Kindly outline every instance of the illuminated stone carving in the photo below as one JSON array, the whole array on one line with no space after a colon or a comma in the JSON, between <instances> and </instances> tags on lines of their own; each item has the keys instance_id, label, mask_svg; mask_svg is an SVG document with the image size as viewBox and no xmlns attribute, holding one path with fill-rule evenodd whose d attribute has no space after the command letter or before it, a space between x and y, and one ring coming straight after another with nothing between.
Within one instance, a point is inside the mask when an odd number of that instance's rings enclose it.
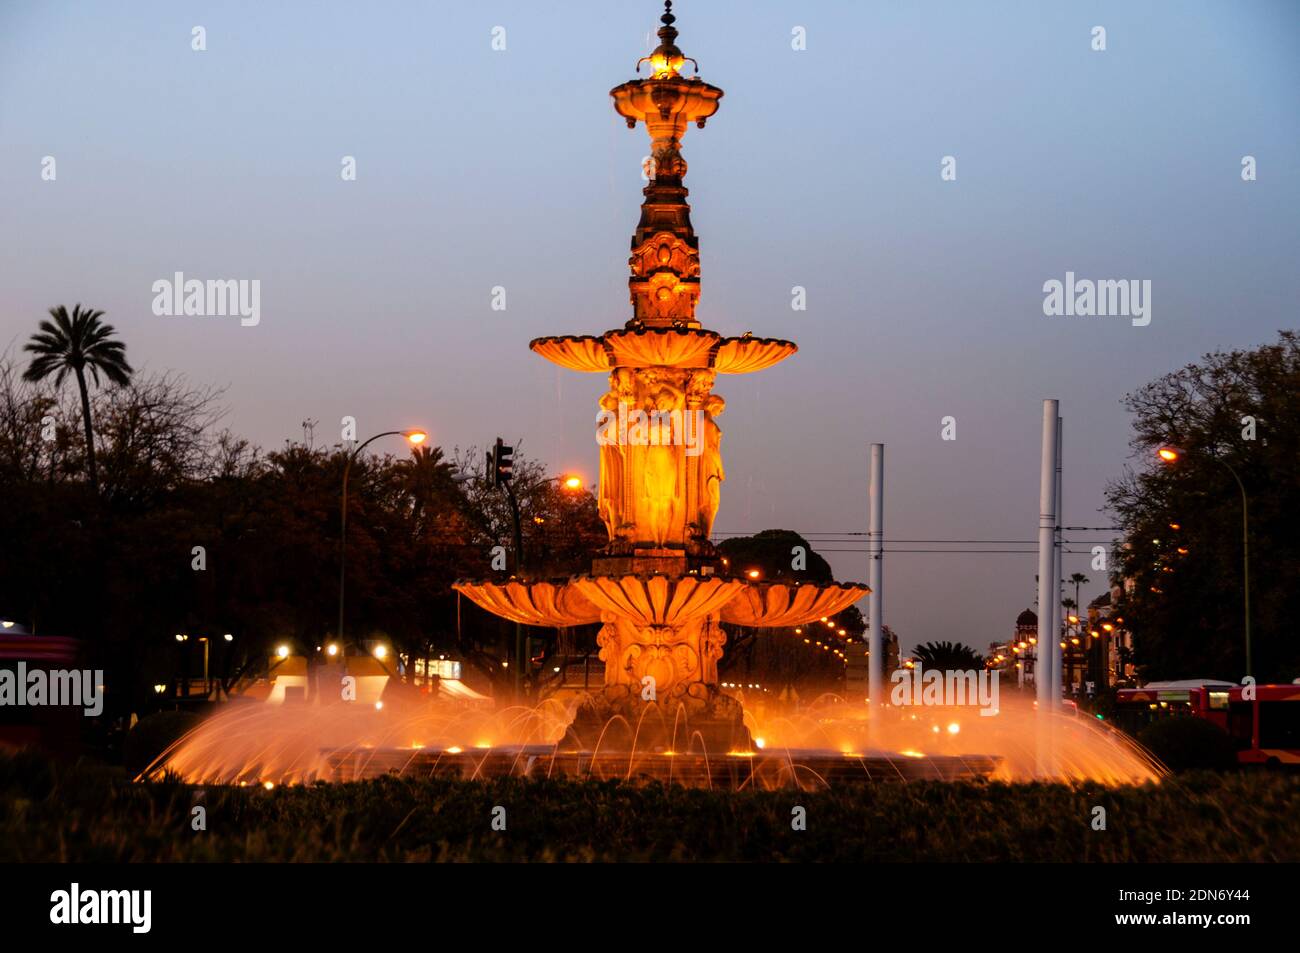
<instances>
[{"instance_id":1,"label":"illuminated stone carving","mask_svg":"<svg viewBox=\"0 0 1300 953\"><path fill-rule=\"evenodd\" d=\"M652 142L652 173L631 247L629 289L633 315L624 327L598 335L543 337L530 342L532 350L561 367L582 372L608 374L609 390L600 398L598 511L610 538L604 554L593 562L592 574L563 581L462 582L456 588L488 611L526 625L555 626L602 623L597 639L605 669L605 689L573 726L583 743L613 715L639 720L647 703L676 716L681 710L710 746L749 747L738 703L719 690L717 666L727 639L719 622L750 626L796 626L840 611L868 592L861 584L763 583L729 576L710 539L725 477L717 419L726 404L712 389L718 374L748 373L769 368L797 351L793 342L747 335L729 339L702 328L694 314L700 291L698 242L690 222L680 143L690 122L702 128L718 108L723 90L679 73L688 60L677 47L670 2L658 34L662 43L648 58L651 77L626 82L611 91L616 111L633 127L644 122Z\"/></svg>"}]
</instances>

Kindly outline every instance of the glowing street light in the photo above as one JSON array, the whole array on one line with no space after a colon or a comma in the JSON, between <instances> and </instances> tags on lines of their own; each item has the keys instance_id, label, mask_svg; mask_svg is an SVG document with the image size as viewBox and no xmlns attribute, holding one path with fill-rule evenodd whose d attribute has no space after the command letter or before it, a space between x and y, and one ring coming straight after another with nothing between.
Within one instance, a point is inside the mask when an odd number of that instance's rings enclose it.
<instances>
[{"instance_id":1,"label":"glowing street light","mask_svg":"<svg viewBox=\"0 0 1300 953\"><path fill-rule=\"evenodd\" d=\"M501 438L497 438L497 450L488 454L490 485L502 489L509 505L512 523L516 574L522 578L525 569L521 511L510 473L502 473L499 457L502 446ZM513 681L516 696L522 697L525 690L525 680L528 670L526 659L526 641L521 624L516 623L513 655L516 662ZM557 484L562 491L573 494L582 491L584 484L582 477L574 472L543 479L527 488L523 495L529 495L552 483ZM534 522L538 525L544 524L545 518L535 515Z\"/></svg>"},{"instance_id":2,"label":"glowing street light","mask_svg":"<svg viewBox=\"0 0 1300 953\"><path fill-rule=\"evenodd\" d=\"M1246 668L1246 676L1253 675L1250 622L1249 551L1248 544L1248 499L1244 484L1235 469L1226 461L1213 453L1203 454L1223 466L1232 476L1240 489L1242 508L1243 583L1243 603ZM1173 464L1180 460L1186 453L1182 448L1166 445L1158 448L1156 452L1159 458L1166 463ZM1153 592L1159 594L1161 590L1156 587L1151 587ZM1178 524L1170 523L1171 528L1176 528Z\"/></svg>"},{"instance_id":3,"label":"glowing street light","mask_svg":"<svg viewBox=\"0 0 1300 953\"><path fill-rule=\"evenodd\" d=\"M276 655L281 659L286 659L290 653L290 647L286 644L280 644L276 650Z\"/></svg>"},{"instance_id":4,"label":"glowing street light","mask_svg":"<svg viewBox=\"0 0 1300 953\"><path fill-rule=\"evenodd\" d=\"M340 645L344 644L344 611L346 560L348 483L352 465L364 448L377 439L388 436L403 436L413 448L424 443L430 438L426 431L417 428L405 430L382 432L371 437L356 447L346 458L343 474L341 501L339 590L338 622L337 635Z\"/></svg>"}]
</instances>

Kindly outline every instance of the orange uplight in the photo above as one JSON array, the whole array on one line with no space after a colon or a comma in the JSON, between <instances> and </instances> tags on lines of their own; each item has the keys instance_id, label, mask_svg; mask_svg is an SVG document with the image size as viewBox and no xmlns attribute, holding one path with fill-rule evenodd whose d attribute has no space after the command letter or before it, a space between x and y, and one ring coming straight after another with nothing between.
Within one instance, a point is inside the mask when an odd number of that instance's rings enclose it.
<instances>
[{"instance_id":1,"label":"orange uplight","mask_svg":"<svg viewBox=\"0 0 1300 953\"><path fill-rule=\"evenodd\" d=\"M425 442L428 438L427 432L420 430L411 430L403 434L410 444L417 446Z\"/></svg>"},{"instance_id":2,"label":"orange uplight","mask_svg":"<svg viewBox=\"0 0 1300 953\"><path fill-rule=\"evenodd\" d=\"M562 484L565 489L572 491L576 491L582 489L583 485L583 481L581 477L575 474L570 474L563 478Z\"/></svg>"},{"instance_id":3,"label":"orange uplight","mask_svg":"<svg viewBox=\"0 0 1300 953\"><path fill-rule=\"evenodd\" d=\"M1166 462L1175 462L1181 457L1181 451L1176 448L1166 446L1158 449L1157 453L1160 458Z\"/></svg>"},{"instance_id":4,"label":"orange uplight","mask_svg":"<svg viewBox=\"0 0 1300 953\"><path fill-rule=\"evenodd\" d=\"M755 579L759 578L760 574L759 570L755 569L752 569L747 572L747 574L751 579Z\"/></svg>"}]
</instances>

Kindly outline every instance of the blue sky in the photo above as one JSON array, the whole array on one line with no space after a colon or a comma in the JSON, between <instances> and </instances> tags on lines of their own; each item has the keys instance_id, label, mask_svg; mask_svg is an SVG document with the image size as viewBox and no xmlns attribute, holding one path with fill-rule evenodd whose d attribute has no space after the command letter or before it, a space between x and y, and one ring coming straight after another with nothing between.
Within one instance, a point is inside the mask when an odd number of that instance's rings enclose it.
<instances>
[{"instance_id":1,"label":"blue sky","mask_svg":"<svg viewBox=\"0 0 1300 953\"><path fill-rule=\"evenodd\" d=\"M717 530L742 533L778 526L811 533L865 530L867 444L887 444L887 536L892 539L1033 539L1041 399L1059 397L1066 424L1065 523L1101 527L1104 482L1120 474L1129 450L1122 394L1213 349L1255 345L1294 325L1300 289L1300 4L1279 2L1012 3L686 2L677 3L679 44L726 93L719 114L683 141L702 266L701 320L716 331L793 338L801 353L763 374L719 379L727 472ZM512 438L553 466L595 473L594 413L603 378L561 371L526 350L539 334L601 332L628 320L626 255L640 200L644 129L627 130L606 95L655 43L656 3L4 3L0 5L0 348L16 348L51 304L83 302L108 311L137 365L227 387L230 427L268 447L299 436L306 417L329 443L343 414L357 416L361 433L421 424L448 448ZM984 648L1033 600L1034 556L898 553L886 561L887 619L905 642L954 637ZM1123 318L1044 317L1042 284L1069 271L1081 277L1152 280L1152 324L1140 329ZM262 323L245 329L236 318L154 316L151 284L179 270L192 277L260 279ZM840 578L866 578L862 553L829 553ZM1257 157L1258 181L1241 181L1241 156ZM808 311L790 310L792 286L807 288ZM340 179L342 156L356 156L357 181ZM957 417L957 440L939 439L943 416ZM490 310L492 287L507 288L507 311ZM943 156L956 157L957 180L940 181ZM42 157L56 157L57 180L41 181ZM1106 51L1090 49L1093 26L1106 27ZM206 28L207 51L191 50L193 26ZM491 50L491 29L506 27L506 51ZM793 27L806 28L807 50L791 50Z\"/></svg>"}]
</instances>

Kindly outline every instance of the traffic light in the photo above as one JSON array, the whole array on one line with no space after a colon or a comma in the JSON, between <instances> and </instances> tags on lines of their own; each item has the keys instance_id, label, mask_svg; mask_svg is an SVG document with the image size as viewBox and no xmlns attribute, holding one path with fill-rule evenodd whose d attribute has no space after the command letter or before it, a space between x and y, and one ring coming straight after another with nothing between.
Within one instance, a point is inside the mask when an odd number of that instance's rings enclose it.
<instances>
[{"instance_id":1,"label":"traffic light","mask_svg":"<svg viewBox=\"0 0 1300 953\"><path fill-rule=\"evenodd\" d=\"M489 486L498 487L508 483L512 477L513 463L513 447L504 444L502 439L498 437L492 450L487 453L488 474Z\"/></svg>"}]
</instances>

